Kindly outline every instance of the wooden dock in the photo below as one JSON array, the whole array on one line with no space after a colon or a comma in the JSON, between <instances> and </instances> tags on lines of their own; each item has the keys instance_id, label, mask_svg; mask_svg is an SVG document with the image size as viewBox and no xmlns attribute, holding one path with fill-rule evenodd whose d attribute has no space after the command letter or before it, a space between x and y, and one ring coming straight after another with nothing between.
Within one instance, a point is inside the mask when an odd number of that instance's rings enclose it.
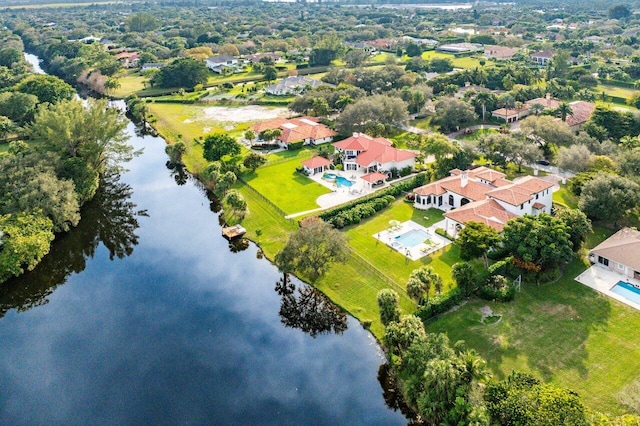
<instances>
[{"instance_id":1,"label":"wooden dock","mask_svg":"<svg viewBox=\"0 0 640 426\"><path fill-rule=\"evenodd\" d=\"M240 225L233 225L235 226L223 227L222 229L222 233L224 237L230 240L244 235L246 233L246 229Z\"/></svg>"}]
</instances>

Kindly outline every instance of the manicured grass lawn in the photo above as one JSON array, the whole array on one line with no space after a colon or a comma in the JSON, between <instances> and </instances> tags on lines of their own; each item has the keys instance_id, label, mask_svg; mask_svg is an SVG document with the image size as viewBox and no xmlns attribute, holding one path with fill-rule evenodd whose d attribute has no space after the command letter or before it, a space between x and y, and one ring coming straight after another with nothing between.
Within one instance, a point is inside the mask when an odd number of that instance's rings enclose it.
<instances>
[{"instance_id":1,"label":"manicured grass lawn","mask_svg":"<svg viewBox=\"0 0 640 426\"><path fill-rule=\"evenodd\" d=\"M570 263L560 281L539 286L524 283L514 302L503 304L474 299L455 312L443 315L440 319L427 325L428 332L446 332L452 341L464 340L467 346L478 351L498 378L504 378L514 370L529 372L545 380L577 391L589 407L614 414L624 412L615 395L640 376L640 364L636 361L640 355L640 312L600 294L573 280L589 265L581 258ZM481 325L479 309L487 305L496 313L503 316L498 324ZM588 238L587 245L593 247L614 231L596 225L595 232Z\"/></svg>"},{"instance_id":2,"label":"manicured grass lawn","mask_svg":"<svg viewBox=\"0 0 640 426\"><path fill-rule=\"evenodd\" d=\"M487 60L480 56L457 57L454 55L433 50L422 53L421 57L426 60L429 60L433 58L446 58L451 59L453 66L457 68L462 68L466 69L478 67L483 67L479 64L481 59L485 61L485 67L494 65L494 61Z\"/></svg>"},{"instance_id":3,"label":"manicured grass lawn","mask_svg":"<svg viewBox=\"0 0 640 426\"><path fill-rule=\"evenodd\" d=\"M553 193L553 202L555 203L562 204L569 207L574 209L578 208L578 197L571 193L566 185L561 185L561 188L557 191Z\"/></svg>"},{"instance_id":4,"label":"manicured grass lawn","mask_svg":"<svg viewBox=\"0 0 640 426\"><path fill-rule=\"evenodd\" d=\"M123 98L129 95L140 91L144 89L144 81L148 79L137 73L129 72L124 76L117 79L120 87L112 91L112 96L119 98Z\"/></svg>"},{"instance_id":5,"label":"manicured grass lawn","mask_svg":"<svg viewBox=\"0 0 640 426\"><path fill-rule=\"evenodd\" d=\"M319 207L315 200L321 195L331 192L331 190L296 172L295 168L300 166L301 161L311 158L313 151L309 150L293 151L299 154L286 161L260 167L253 173L242 175L245 180L268 199L285 212L290 214L315 209Z\"/></svg>"},{"instance_id":6,"label":"manicured grass lawn","mask_svg":"<svg viewBox=\"0 0 640 426\"><path fill-rule=\"evenodd\" d=\"M424 265L430 265L443 279L444 283L443 292L448 290L453 284L450 274L451 265L459 261L459 248L452 244L441 250L415 261L408 260L404 255L391 248L384 243L377 240L373 235L386 230L389 226L389 220L397 220L401 222L412 220L426 227L443 220L443 212L436 209L432 209L425 211L414 209L411 204L399 200L391 206L383 210L374 216L363 221L359 224L345 228L348 237L350 246L354 248L357 253L391 278L404 290L406 283L412 271Z\"/></svg>"},{"instance_id":7,"label":"manicured grass lawn","mask_svg":"<svg viewBox=\"0 0 640 426\"><path fill-rule=\"evenodd\" d=\"M640 92L637 90L608 85L598 85L595 89L596 93L600 94L604 91L607 95L621 97L627 99L631 98L635 94Z\"/></svg>"}]
</instances>

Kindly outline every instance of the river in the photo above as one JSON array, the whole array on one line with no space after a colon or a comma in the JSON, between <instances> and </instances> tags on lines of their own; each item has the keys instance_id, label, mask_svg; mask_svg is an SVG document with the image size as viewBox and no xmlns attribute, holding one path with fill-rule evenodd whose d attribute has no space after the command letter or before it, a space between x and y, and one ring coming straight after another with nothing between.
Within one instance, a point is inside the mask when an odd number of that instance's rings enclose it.
<instances>
[{"instance_id":1,"label":"river","mask_svg":"<svg viewBox=\"0 0 640 426\"><path fill-rule=\"evenodd\" d=\"M377 376L384 357L374 339L355 319L347 316L317 293L294 279L282 286L283 275L253 246L231 246L222 238L215 200L210 200L205 191L180 170L168 170L163 139L138 134L132 122L127 127L131 145L145 152L127 164L128 171L105 181L95 199L83 208L80 226L55 240L51 252L35 270L0 286L0 424L22 425L155 424L391 425L408 423L402 414L387 407ZM325 334L325 328L340 331Z\"/></svg>"}]
</instances>

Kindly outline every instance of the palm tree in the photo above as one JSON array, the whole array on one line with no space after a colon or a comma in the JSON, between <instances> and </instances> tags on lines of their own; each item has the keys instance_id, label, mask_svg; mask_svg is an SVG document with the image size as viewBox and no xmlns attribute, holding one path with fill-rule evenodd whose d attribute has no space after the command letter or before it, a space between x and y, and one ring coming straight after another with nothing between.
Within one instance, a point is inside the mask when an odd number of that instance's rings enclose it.
<instances>
[{"instance_id":1,"label":"palm tree","mask_svg":"<svg viewBox=\"0 0 640 426\"><path fill-rule=\"evenodd\" d=\"M481 105L482 109L482 119L483 123L485 121L486 109L486 104L490 99L491 101L491 94L487 92L481 92L477 94L475 98L475 102Z\"/></svg>"},{"instance_id":2,"label":"palm tree","mask_svg":"<svg viewBox=\"0 0 640 426\"><path fill-rule=\"evenodd\" d=\"M353 102L353 98L351 96L347 95L341 95L337 101L336 100L335 106L340 110L344 110L345 107Z\"/></svg>"},{"instance_id":3,"label":"palm tree","mask_svg":"<svg viewBox=\"0 0 640 426\"><path fill-rule=\"evenodd\" d=\"M407 292L411 298L413 298L420 305L424 304L428 299L430 290L432 286L436 287L438 289L442 287L442 278L429 266L424 266L413 271L407 283Z\"/></svg>"},{"instance_id":4,"label":"palm tree","mask_svg":"<svg viewBox=\"0 0 640 426\"><path fill-rule=\"evenodd\" d=\"M640 146L640 141L638 137L634 137L627 135L620 139L620 143L617 145L624 149L630 150Z\"/></svg>"},{"instance_id":5,"label":"palm tree","mask_svg":"<svg viewBox=\"0 0 640 426\"><path fill-rule=\"evenodd\" d=\"M529 107L529 111L531 111L534 115L538 115L542 113L544 111L544 107L542 104L538 103L535 103Z\"/></svg>"},{"instance_id":6,"label":"palm tree","mask_svg":"<svg viewBox=\"0 0 640 426\"><path fill-rule=\"evenodd\" d=\"M556 108L555 113L560 116L561 120L566 123L566 119L568 115L573 116L573 111L570 105L565 102L563 102Z\"/></svg>"}]
</instances>

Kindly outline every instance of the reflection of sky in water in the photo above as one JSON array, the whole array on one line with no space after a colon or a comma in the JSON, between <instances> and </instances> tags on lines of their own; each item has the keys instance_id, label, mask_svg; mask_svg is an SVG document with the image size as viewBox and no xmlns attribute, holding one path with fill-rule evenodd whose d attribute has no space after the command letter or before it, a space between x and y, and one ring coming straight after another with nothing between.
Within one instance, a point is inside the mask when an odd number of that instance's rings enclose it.
<instances>
[{"instance_id":1,"label":"reflection of sky in water","mask_svg":"<svg viewBox=\"0 0 640 426\"><path fill-rule=\"evenodd\" d=\"M0 322L0 424L404 424L404 417L385 408L376 371L381 361L369 335L353 320L343 336L325 335L314 339L297 330L282 327L278 313L280 299L273 289L280 275L269 262L256 260L254 246L239 254L228 253L227 242L220 237L216 216L209 211L208 201L191 183L178 188L162 165L167 159L159 140L144 138L145 154L130 164L126 179L134 188L133 201L150 216L140 218L140 242L130 257L110 263L104 246L100 248L83 273L72 276L49 297L50 303L21 313L10 311Z\"/></svg>"}]
</instances>

